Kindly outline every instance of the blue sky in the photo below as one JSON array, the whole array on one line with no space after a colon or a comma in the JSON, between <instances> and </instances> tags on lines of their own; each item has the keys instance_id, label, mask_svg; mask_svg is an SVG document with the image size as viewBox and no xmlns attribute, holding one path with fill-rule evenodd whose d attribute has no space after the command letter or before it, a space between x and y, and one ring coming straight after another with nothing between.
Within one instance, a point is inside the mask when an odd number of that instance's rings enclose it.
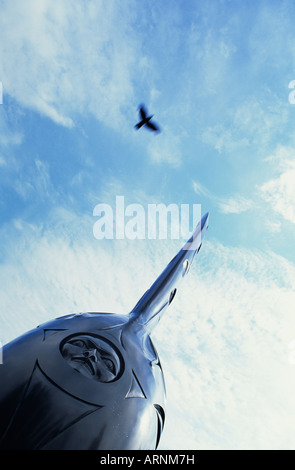
<instances>
[{"instance_id":1,"label":"blue sky","mask_svg":"<svg viewBox=\"0 0 295 470\"><path fill-rule=\"evenodd\" d=\"M116 195L123 195L127 203L201 204L203 213L210 212L210 226L203 246L182 290L155 333L155 343L163 363L167 385L168 403L167 424L161 444L163 448L294 448L293 426L295 415L294 399L295 367L292 358L295 329L294 309L295 261L295 142L294 133L295 105L290 104L288 84L295 79L294 23L295 9L292 1L251 1L229 0L140 2L136 0L120 2L50 0L2 1L0 23L0 80L3 86L3 102L0 106L0 218L1 228L0 269L2 306L0 339L3 343L44 321L72 311L103 311L128 312L181 246L180 240L96 240L93 235L93 209L97 203L107 203L114 207ZM157 135L133 127L138 119L137 107L143 101L163 130ZM186 331L185 344L178 331Z\"/></svg>"}]
</instances>

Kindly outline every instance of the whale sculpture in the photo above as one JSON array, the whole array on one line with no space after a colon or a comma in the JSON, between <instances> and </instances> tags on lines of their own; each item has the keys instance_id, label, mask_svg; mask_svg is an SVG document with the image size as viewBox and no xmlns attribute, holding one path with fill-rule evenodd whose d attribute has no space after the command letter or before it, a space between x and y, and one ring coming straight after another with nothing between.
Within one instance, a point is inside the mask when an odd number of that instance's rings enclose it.
<instances>
[{"instance_id":1,"label":"whale sculpture","mask_svg":"<svg viewBox=\"0 0 295 470\"><path fill-rule=\"evenodd\" d=\"M43 324L5 345L3 349L3 363L0 367L0 449L49 449L154 450L158 447L165 420L165 387L161 364L150 337L151 331L174 297L180 281L187 273L195 254L199 251L204 233L208 226L208 213L198 224L192 236L138 302L128 315L105 313L87 313L66 315Z\"/></svg>"}]
</instances>

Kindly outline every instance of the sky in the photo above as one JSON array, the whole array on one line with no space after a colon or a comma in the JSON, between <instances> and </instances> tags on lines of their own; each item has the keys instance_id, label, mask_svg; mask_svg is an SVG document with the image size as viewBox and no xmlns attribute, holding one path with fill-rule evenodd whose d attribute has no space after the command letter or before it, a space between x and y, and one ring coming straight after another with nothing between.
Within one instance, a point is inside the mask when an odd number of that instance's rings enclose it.
<instances>
[{"instance_id":1,"label":"sky","mask_svg":"<svg viewBox=\"0 0 295 470\"><path fill-rule=\"evenodd\" d=\"M152 335L163 366L167 392L166 422L159 449L294 449L295 389L295 248L295 164L294 103L295 57L294 2L290 0L216 0L104 1L34 0L0 0L0 104L0 295L1 301L0 340L3 344L43 322L73 312L102 311L128 313L184 243L181 239L166 238L96 239L93 228L98 216L93 215L96 204L108 204L115 210L117 196L124 196L125 205L140 204L146 211L149 204L201 204L202 214L209 212L210 222L203 245L173 302ZM143 102L161 128L160 134L136 129L139 104Z\"/></svg>"}]
</instances>

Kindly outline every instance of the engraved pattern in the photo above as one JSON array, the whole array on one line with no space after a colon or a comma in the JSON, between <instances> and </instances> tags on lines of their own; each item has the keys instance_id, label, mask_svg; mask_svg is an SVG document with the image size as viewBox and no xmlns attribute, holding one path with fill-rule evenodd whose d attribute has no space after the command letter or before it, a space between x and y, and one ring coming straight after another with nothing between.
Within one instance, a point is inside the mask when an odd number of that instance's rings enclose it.
<instances>
[{"instance_id":1,"label":"engraved pattern","mask_svg":"<svg viewBox=\"0 0 295 470\"><path fill-rule=\"evenodd\" d=\"M121 375L123 362L123 358L118 350L110 341L106 341L106 339L96 335L79 333L64 340L61 345L61 352L63 357L72 368L88 378L101 382L106 383L114 381Z\"/></svg>"}]
</instances>

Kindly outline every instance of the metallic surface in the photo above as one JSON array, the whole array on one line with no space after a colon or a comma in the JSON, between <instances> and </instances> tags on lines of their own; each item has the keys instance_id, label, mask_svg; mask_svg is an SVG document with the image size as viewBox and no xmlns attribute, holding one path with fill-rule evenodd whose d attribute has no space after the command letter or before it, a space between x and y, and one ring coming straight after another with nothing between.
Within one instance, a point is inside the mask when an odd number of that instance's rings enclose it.
<instances>
[{"instance_id":1,"label":"metallic surface","mask_svg":"<svg viewBox=\"0 0 295 470\"><path fill-rule=\"evenodd\" d=\"M195 254L200 248L203 236L208 224L208 213L198 225L193 235L127 316L107 313L87 313L66 315L39 326L3 347L3 363L0 367L0 449L99 449L110 450L143 449L148 450L157 448L165 422L165 387L161 364L150 337L152 328L173 299L180 282L187 273Z\"/></svg>"}]
</instances>

